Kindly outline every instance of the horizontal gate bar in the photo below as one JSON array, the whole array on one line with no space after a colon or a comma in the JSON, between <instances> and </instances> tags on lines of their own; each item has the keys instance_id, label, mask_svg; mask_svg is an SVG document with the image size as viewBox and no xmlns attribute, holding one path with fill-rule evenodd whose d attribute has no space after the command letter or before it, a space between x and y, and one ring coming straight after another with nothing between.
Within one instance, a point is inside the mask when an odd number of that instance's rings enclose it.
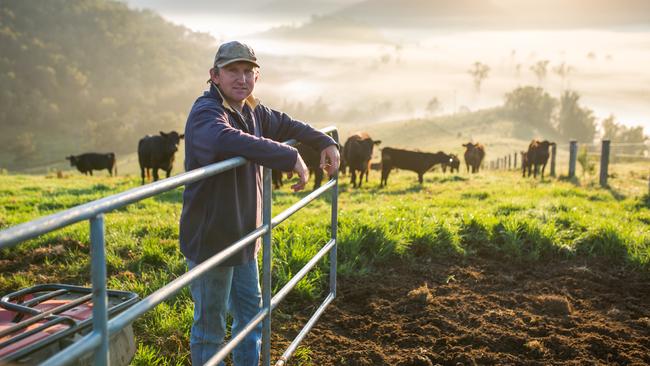
<instances>
[{"instance_id":1,"label":"horizontal gate bar","mask_svg":"<svg viewBox=\"0 0 650 366\"><path fill-rule=\"evenodd\" d=\"M289 292L313 267L325 254L327 254L336 243L336 241L332 239L304 266L294 277L289 281L285 285L273 298L271 304L271 308L274 309L286 296Z\"/></svg>"},{"instance_id":2,"label":"horizontal gate bar","mask_svg":"<svg viewBox=\"0 0 650 366\"><path fill-rule=\"evenodd\" d=\"M336 185L336 180L332 179L325 184L304 197L300 200L272 219L272 227L276 226L285 220L290 216L296 212L301 208L305 206L326 191Z\"/></svg>"},{"instance_id":3,"label":"horizontal gate bar","mask_svg":"<svg viewBox=\"0 0 650 366\"><path fill-rule=\"evenodd\" d=\"M329 304L333 301L335 297L331 292L328 297L327 297L305 325L301 331L294 340L285 351L278 361L276 362L275 366L280 366L284 365L295 351L297 347L315 324Z\"/></svg>"}]
</instances>

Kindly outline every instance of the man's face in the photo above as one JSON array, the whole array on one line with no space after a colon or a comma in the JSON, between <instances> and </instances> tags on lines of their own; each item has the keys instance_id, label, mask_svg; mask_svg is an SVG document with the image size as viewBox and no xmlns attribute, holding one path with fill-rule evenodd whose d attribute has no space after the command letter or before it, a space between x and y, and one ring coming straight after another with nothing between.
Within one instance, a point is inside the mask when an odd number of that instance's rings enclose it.
<instances>
[{"instance_id":1,"label":"man's face","mask_svg":"<svg viewBox=\"0 0 650 366\"><path fill-rule=\"evenodd\" d=\"M254 87L258 76L258 72L255 66L251 63L242 61L232 63L220 68L218 72L211 72L212 80L219 86L222 93L229 103L241 104L248 97L253 93Z\"/></svg>"}]
</instances>

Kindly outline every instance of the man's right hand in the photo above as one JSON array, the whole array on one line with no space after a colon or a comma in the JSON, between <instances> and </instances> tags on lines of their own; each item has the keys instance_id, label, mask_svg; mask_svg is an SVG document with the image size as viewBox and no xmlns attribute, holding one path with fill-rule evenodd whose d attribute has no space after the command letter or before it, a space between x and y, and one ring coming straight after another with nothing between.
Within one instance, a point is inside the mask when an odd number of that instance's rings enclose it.
<instances>
[{"instance_id":1,"label":"man's right hand","mask_svg":"<svg viewBox=\"0 0 650 366\"><path fill-rule=\"evenodd\" d=\"M307 182L309 178L309 171L300 154L297 154L297 158L293 170L298 175L299 181L295 184L291 186L292 190L295 192L299 191L305 188ZM289 172L289 179L293 175Z\"/></svg>"}]
</instances>

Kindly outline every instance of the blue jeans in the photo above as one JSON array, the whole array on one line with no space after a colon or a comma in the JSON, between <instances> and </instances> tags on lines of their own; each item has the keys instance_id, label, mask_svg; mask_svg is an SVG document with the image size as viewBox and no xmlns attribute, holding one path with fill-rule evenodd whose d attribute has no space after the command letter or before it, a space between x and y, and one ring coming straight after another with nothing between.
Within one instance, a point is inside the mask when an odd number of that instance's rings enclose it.
<instances>
[{"instance_id":1,"label":"blue jeans","mask_svg":"<svg viewBox=\"0 0 650 366\"><path fill-rule=\"evenodd\" d=\"M233 319L231 331L232 336L238 334L246 325L262 308L262 299L259 281L257 260L253 260L245 264L234 266L215 267L190 284L190 290L195 304L194 309L194 321L191 329L190 342L192 365L202 365L210 359L223 345L226 334L226 325L227 313L231 314ZM261 347L262 322L233 350L232 356L234 366L258 366ZM197 264L188 259L189 269L195 268ZM220 366L224 365L223 361Z\"/></svg>"}]
</instances>

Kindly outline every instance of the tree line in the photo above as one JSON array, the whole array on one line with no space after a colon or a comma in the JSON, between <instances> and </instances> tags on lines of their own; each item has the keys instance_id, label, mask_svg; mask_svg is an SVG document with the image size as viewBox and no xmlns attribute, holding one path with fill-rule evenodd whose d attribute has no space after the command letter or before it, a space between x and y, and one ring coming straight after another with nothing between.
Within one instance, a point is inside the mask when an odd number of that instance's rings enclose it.
<instances>
[{"instance_id":1,"label":"tree line","mask_svg":"<svg viewBox=\"0 0 650 366\"><path fill-rule=\"evenodd\" d=\"M131 10L122 2L100 0L59 0L37 1L9 0L0 2L0 82L3 86L0 92L0 166L14 170L61 160L68 154L89 150L100 151L133 152L141 135L182 128L188 107L203 87L216 41L207 34L191 32L187 28L170 23L151 11Z\"/></svg>"},{"instance_id":2,"label":"tree line","mask_svg":"<svg viewBox=\"0 0 650 366\"><path fill-rule=\"evenodd\" d=\"M583 142L592 142L596 137L598 130L598 124L593 112L590 108L581 104L579 92L566 89L557 99L540 87L524 86L515 89L505 95L504 113L515 121L529 125L542 131L553 131L567 140L573 139ZM629 127L617 122L613 114L601 122L601 138L609 139L613 142L642 143L649 138L644 134L642 126Z\"/></svg>"}]
</instances>

